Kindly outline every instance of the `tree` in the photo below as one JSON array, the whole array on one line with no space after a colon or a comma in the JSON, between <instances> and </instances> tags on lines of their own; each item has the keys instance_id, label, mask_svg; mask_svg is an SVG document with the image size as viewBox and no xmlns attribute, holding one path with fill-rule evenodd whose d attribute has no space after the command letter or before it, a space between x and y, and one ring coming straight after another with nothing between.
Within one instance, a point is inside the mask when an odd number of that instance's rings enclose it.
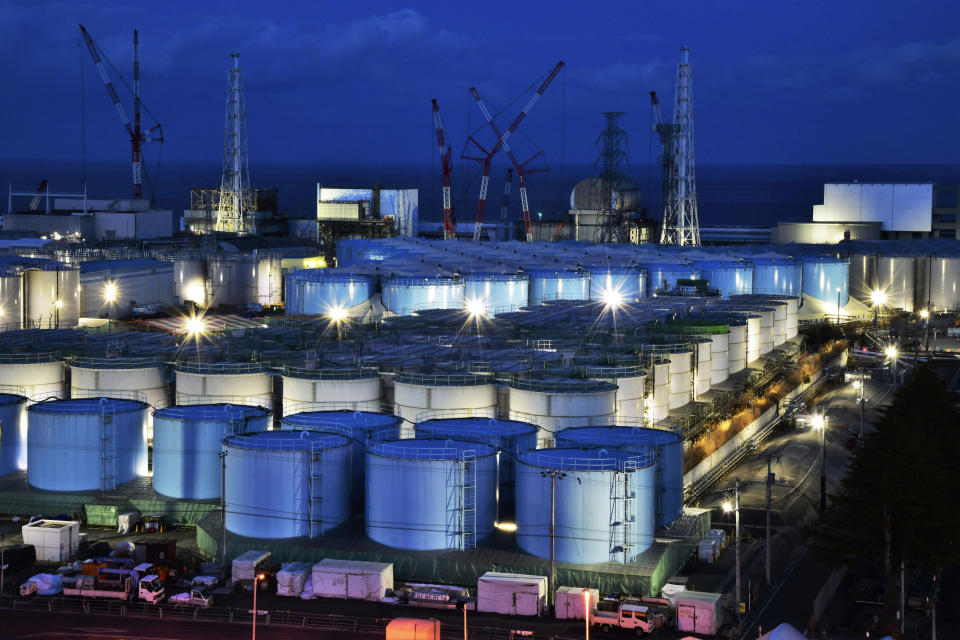
<instances>
[{"instance_id":1,"label":"tree","mask_svg":"<svg viewBox=\"0 0 960 640\"><path fill-rule=\"evenodd\" d=\"M888 628L893 627L899 604L898 582L901 562L912 568L928 569L960 563L960 513L955 506L960 487L957 464L960 459L960 417L942 380L930 367L921 366L907 379L851 461L839 493L831 498L831 504L818 526L812 547L823 557L836 563L864 561L877 565L884 578L884 619Z\"/></svg>"}]
</instances>

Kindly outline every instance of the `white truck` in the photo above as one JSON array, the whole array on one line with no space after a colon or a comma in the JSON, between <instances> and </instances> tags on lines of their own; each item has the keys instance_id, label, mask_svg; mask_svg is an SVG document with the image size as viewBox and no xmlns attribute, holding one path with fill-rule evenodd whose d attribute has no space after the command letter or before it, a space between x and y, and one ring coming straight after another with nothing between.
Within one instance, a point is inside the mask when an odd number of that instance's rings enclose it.
<instances>
[{"instance_id":1,"label":"white truck","mask_svg":"<svg viewBox=\"0 0 960 640\"><path fill-rule=\"evenodd\" d=\"M244 589L252 590L255 579L258 575L262 574L270 569L271 553L263 551L250 550L233 559L231 577L231 587L236 589L238 585L242 585Z\"/></svg>"},{"instance_id":2,"label":"white truck","mask_svg":"<svg viewBox=\"0 0 960 640\"><path fill-rule=\"evenodd\" d=\"M170 596L169 602L174 605L180 607L210 608L213 603L213 599L212 595L206 587L202 586L192 587L190 591Z\"/></svg>"},{"instance_id":3,"label":"white truck","mask_svg":"<svg viewBox=\"0 0 960 640\"><path fill-rule=\"evenodd\" d=\"M618 628L626 630L633 630L637 636L650 633L660 626L661 617L653 608L640 604L623 603L617 606L615 610L596 609L591 617L591 625L600 626L602 631L607 632L614 628Z\"/></svg>"},{"instance_id":4,"label":"white truck","mask_svg":"<svg viewBox=\"0 0 960 640\"><path fill-rule=\"evenodd\" d=\"M64 585L63 596L78 596L86 598L108 598L132 601L136 599L153 604L161 602L164 596L164 586L158 575L150 575L140 576L132 570L114 570L120 579L108 579L104 577L91 575L81 575L76 577L76 583L72 586Z\"/></svg>"}]
</instances>

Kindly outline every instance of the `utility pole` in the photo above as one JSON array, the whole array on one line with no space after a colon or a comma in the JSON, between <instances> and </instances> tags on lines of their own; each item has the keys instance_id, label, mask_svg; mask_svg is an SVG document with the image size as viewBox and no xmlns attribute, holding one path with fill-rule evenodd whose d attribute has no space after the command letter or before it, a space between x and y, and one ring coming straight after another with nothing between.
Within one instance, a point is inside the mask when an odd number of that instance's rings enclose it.
<instances>
[{"instance_id":1,"label":"utility pole","mask_svg":"<svg viewBox=\"0 0 960 640\"><path fill-rule=\"evenodd\" d=\"M766 497L766 523L765 574L767 586L772 584L771 553L771 522L772 500L772 487L775 482L775 475L771 470L773 455L767 455ZM781 459L777 456L777 462Z\"/></svg>"},{"instance_id":2,"label":"utility pole","mask_svg":"<svg viewBox=\"0 0 960 640\"><path fill-rule=\"evenodd\" d=\"M221 555L221 576L226 576L227 564L226 528L225 521L226 511L225 494L226 460L227 452L224 451L219 454L221 461Z\"/></svg>"},{"instance_id":3,"label":"utility pole","mask_svg":"<svg viewBox=\"0 0 960 640\"><path fill-rule=\"evenodd\" d=\"M735 548L736 572L735 585L738 621L740 618L741 594L741 543L740 520L740 481L738 477L735 481L735 537L736 535Z\"/></svg>"},{"instance_id":4,"label":"utility pole","mask_svg":"<svg viewBox=\"0 0 960 640\"><path fill-rule=\"evenodd\" d=\"M859 381L860 385L860 393L859 397L860 411L860 437L859 442L862 447L864 439L865 408L864 387L865 383L864 370L860 369L859 371L860 377Z\"/></svg>"},{"instance_id":5,"label":"utility pole","mask_svg":"<svg viewBox=\"0 0 960 640\"><path fill-rule=\"evenodd\" d=\"M827 497L826 496L826 445L825 441L826 423L825 418L820 430L821 434L820 488L819 505L819 511L822 515L826 510Z\"/></svg>"},{"instance_id":6,"label":"utility pole","mask_svg":"<svg viewBox=\"0 0 960 640\"><path fill-rule=\"evenodd\" d=\"M542 477L550 477L550 560L549 591L548 597L550 605L554 603L555 584L556 580L555 575L555 544L556 530L555 511L556 501L555 496L556 480L566 478L566 473L558 470L540 472Z\"/></svg>"}]
</instances>

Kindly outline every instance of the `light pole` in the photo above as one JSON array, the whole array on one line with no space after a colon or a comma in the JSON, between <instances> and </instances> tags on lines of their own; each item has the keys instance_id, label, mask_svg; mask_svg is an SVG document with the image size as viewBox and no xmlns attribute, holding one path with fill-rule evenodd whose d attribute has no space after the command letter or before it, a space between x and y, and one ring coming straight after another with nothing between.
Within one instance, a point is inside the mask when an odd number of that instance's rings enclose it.
<instances>
[{"instance_id":1,"label":"light pole","mask_svg":"<svg viewBox=\"0 0 960 640\"><path fill-rule=\"evenodd\" d=\"M585 639L589 640L590 634L590 601L591 601L589 589L583 589L582 593L584 602L585 624Z\"/></svg>"},{"instance_id":2,"label":"light pole","mask_svg":"<svg viewBox=\"0 0 960 640\"><path fill-rule=\"evenodd\" d=\"M886 295L882 290L876 289L871 292L871 300L874 311L874 322L875 330L878 330L878 318L880 309L886 302Z\"/></svg>"},{"instance_id":3,"label":"light pole","mask_svg":"<svg viewBox=\"0 0 960 640\"><path fill-rule=\"evenodd\" d=\"M820 462L820 482L819 513L824 513L826 509L826 450L825 443L826 419L823 414L817 414L812 417L811 425L816 429L820 431L821 457Z\"/></svg>"},{"instance_id":4,"label":"light pole","mask_svg":"<svg viewBox=\"0 0 960 640\"><path fill-rule=\"evenodd\" d=\"M860 427L859 442L862 447L863 444L864 437L865 409L865 404L864 389L865 383L864 372L861 368L859 371L859 394L860 416Z\"/></svg>"},{"instance_id":5,"label":"light pole","mask_svg":"<svg viewBox=\"0 0 960 640\"><path fill-rule=\"evenodd\" d=\"M266 578L264 574L259 574L255 576L253 586L254 590L253 601L252 635L252 640L256 640L256 624L258 615L257 600L258 583Z\"/></svg>"},{"instance_id":6,"label":"light pole","mask_svg":"<svg viewBox=\"0 0 960 640\"><path fill-rule=\"evenodd\" d=\"M891 374L895 385L896 381L896 366L898 354L898 351L895 345L891 345L886 347L884 352L886 357L890 362L891 370Z\"/></svg>"},{"instance_id":7,"label":"light pole","mask_svg":"<svg viewBox=\"0 0 960 640\"><path fill-rule=\"evenodd\" d=\"M738 620L740 619L741 593L741 555L740 514L740 481L737 477L735 480L735 501L733 505L728 502L724 502L722 506L723 510L728 513L733 510L735 516L735 561L736 565L735 584L735 595Z\"/></svg>"},{"instance_id":8,"label":"light pole","mask_svg":"<svg viewBox=\"0 0 960 640\"><path fill-rule=\"evenodd\" d=\"M555 597L555 543L555 496L556 480L565 478L567 474L559 470L541 471L541 477L550 477L550 565L549 588L549 603L553 605Z\"/></svg>"},{"instance_id":9,"label":"light pole","mask_svg":"<svg viewBox=\"0 0 960 640\"><path fill-rule=\"evenodd\" d=\"M6 566L4 562L5 538L4 534L0 534L0 596L2 596L4 592L5 582L5 572Z\"/></svg>"}]
</instances>

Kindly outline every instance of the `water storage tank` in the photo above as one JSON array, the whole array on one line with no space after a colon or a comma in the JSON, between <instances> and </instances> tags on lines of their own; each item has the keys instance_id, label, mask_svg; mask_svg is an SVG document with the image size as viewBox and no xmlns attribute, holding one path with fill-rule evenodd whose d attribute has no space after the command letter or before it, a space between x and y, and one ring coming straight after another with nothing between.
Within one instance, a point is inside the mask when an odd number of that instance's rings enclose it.
<instances>
[{"instance_id":1,"label":"water storage tank","mask_svg":"<svg viewBox=\"0 0 960 640\"><path fill-rule=\"evenodd\" d=\"M271 413L263 408L224 404L209 404L168 407L154 411L153 470L153 487L157 492L170 497L184 499L219 499L221 495L221 466L220 457L222 440L230 435L267 430Z\"/></svg>"},{"instance_id":2,"label":"water storage tank","mask_svg":"<svg viewBox=\"0 0 960 640\"><path fill-rule=\"evenodd\" d=\"M753 265L745 262L725 261L704 261L694 263L694 267L700 270L701 277L708 281L709 288L719 290L721 296L725 298L734 295L750 294L753 290Z\"/></svg>"},{"instance_id":3,"label":"water storage tank","mask_svg":"<svg viewBox=\"0 0 960 640\"><path fill-rule=\"evenodd\" d=\"M200 255L178 255L171 258L174 265L174 286L175 294L181 304L192 302L202 308L207 308L207 283L206 260Z\"/></svg>"},{"instance_id":4,"label":"water storage tank","mask_svg":"<svg viewBox=\"0 0 960 640\"><path fill-rule=\"evenodd\" d=\"M5 268L0 271L0 325L5 330L22 329L23 313L23 276L21 270L17 268Z\"/></svg>"},{"instance_id":5,"label":"water storage tank","mask_svg":"<svg viewBox=\"0 0 960 640\"><path fill-rule=\"evenodd\" d=\"M460 309L464 308L465 290L463 279L441 276L394 276L382 278L382 304L388 311L401 315L411 315L418 310L431 309Z\"/></svg>"},{"instance_id":6,"label":"water storage tank","mask_svg":"<svg viewBox=\"0 0 960 640\"><path fill-rule=\"evenodd\" d=\"M938 310L953 310L960 309L960 257L953 257L944 255L930 257L930 271L927 279L929 289L928 298L931 308Z\"/></svg>"},{"instance_id":7,"label":"water storage tank","mask_svg":"<svg viewBox=\"0 0 960 640\"><path fill-rule=\"evenodd\" d=\"M169 388L165 380L165 367L159 358L81 358L73 358L69 364L71 371L70 398L109 397L119 397L141 400L158 409L170 405ZM148 418L148 423L152 426L152 418Z\"/></svg>"},{"instance_id":8,"label":"water storage tank","mask_svg":"<svg viewBox=\"0 0 960 640\"><path fill-rule=\"evenodd\" d=\"M877 255L868 253L855 253L850 256L849 293L856 299L866 304L871 304L871 295L877 286Z\"/></svg>"},{"instance_id":9,"label":"water storage tank","mask_svg":"<svg viewBox=\"0 0 960 640\"><path fill-rule=\"evenodd\" d=\"M342 435L307 431L266 431L229 436L223 442L223 450L226 454L225 486L226 514L226 527L231 533L252 538L279 539L309 536L315 537L344 523L350 515L351 471L351 454L350 441Z\"/></svg>"},{"instance_id":10,"label":"water storage tank","mask_svg":"<svg viewBox=\"0 0 960 640\"><path fill-rule=\"evenodd\" d=\"M644 419L644 411L646 376L646 371L638 366L588 366L580 370L580 376L589 379L606 381L617 386L616 399L616 411L615 420L629 424L640 422Z\"/></svg>"},{"instance_id":11,"label":"water storage tank","mask_svg":"<svg viewBox=\"0 0 960 640\"><path fill-rule=\"evenodd\" d=\"M730 331L729 326L724 325L722 332L712 333L711 355L712 363L711 386L715 386L726 380L729 375L729 345Z\"/></svg>"},{"instance_id":12,"label":"water storage tank","mask_svg":"<svg viewBox=\"0 0 960 640\"><path fill-rule=\"evenodd\" d=\"M646 296L646 272L634 267L598 266L591 266L587 268L590 273L590 300L600 302L615 300L619 303L633 302Z\"/></svg>"},{"instance_id":13,"label":"water storage tank","mask_svg":"<svg viewBox=\"0 0 960 640\"><path fill-rule=\"evenodd\" d=\"M336 410L340 409L378 412L380 408L381 392L381 384L379 372L374 368L360 369L356 368L344 369L305 369L286 367L282 377L283 415L313 410Z\"/></svg>"},{"instance_id":14,"label":"water storage tank","mask_svg":"<svg viewBox=\"0 0 960 640\"><path fill-rule=\"evenodd\" d=\"M290 315L326 315L334 309L349 309L369 301L376 292L378 278L374 276L356 274L330 269L309 269L292 272L286 275L285 288L285 314Z\"/></svg>"},{"instance_id":15,"label":"water storage tank","mask_svg":"<svg viewBox=\"0 0 960 640\"><path fill-rule=\"evenodd\" d=\"M692 369L692 350L688 348L682 350L678 349L672 349L669 356L670 360L669 370L670 382L669 408L674 409L682 406L690 402L693 384Z\"/></svg>"},{"instance_id":16,"label":"water storage tank","mask_svg":"<svg viewBox=\"0 0 960 640\"><path fill-rule=\"evenodd\" d=\"M16 471L27 469L27 423L25 410L28 400L25 396L5 393L0 393L0 477Z\"/></svg>"},{"instance_id":17,"label":"water storage tank","mask_svg":"<svg viewBox=\"0 0 960 640\"><path fill-rule=\"evenodd\" d=\"M650 447L656 451L656 512L655 525L657 530L671 523L683 515L683 440L681 436L667 430L630 427L585 427L566 430L558 438L558 446L565 447L594 448L619 448L629 451L634 450L644 454Z\"/></svg>"},{"instance_id":18,"label":"water storage tank","mask_svg":"<svg viewBox=\"0 0 960 640\"><path fill-rule=\"evenodd\" d=\"M648 297L653 297L657 291L670 292L676 289L679 280L693 280L700 279L701 275L699 270L688 264L656 263L651 262L643 265L648 274Z\"/></svg>"},{"instance_id":19,"label":"water storage tank","mask_svg":"<svg viewBox=\"0 0 960 640\"><path fill-rule=\"evenodd\" d=\"M668 415L669 411L670 387L670 359L664 356L654 358L650 366L653 372L652 398L648 403L649 410L648 417L652 423L665 419Z\"/></svg>"},{"instance_id":20,"label":"water storage tank","mask_svg":"<svg viewBox=\"0 0 960 640\"><path fill-rule=\"evenodd\" d=\"M819 256L803 256L803 275L802 290L804 294L821 301L836 306L839 297L841 307L848 303L849 291L849 276L850 264L848 259Z\"/></svg>"},{"instance_id":21,"label":"water storage tank","mask_svg":"<svg viewBox=\"0 0 960 640\"><path fill-rule=\"evenodd\" d=\"M64 361L58 352L38 352L36 353L20 353L0 354L0 387L15 390L33 401L40 401L50 399L61 399L66 397Z\"/></svg>"},{"instance_id":22,"label":"water storage tank","mask_svg":"<svg viewBox=\"0 0 960 640\"><path fill-rule=\"evenodd\" d=\"M24 319L26 327L41 328L73 327L77 322L80 314L80 280L79 271L51 261L41 269L29 269L24 272Z\"/></svg>"},{"instance_id":23,"label":"water storage tank","mask_svg":"<svg viewBox=\"0 0 960 640\"><path fill-rule=\"evenodd\" d=\"M257 271L259 258L254 255L212 255L207 258L208 286L208 295L209 305L214 308L224 306L245 309L248 304L258 303L258 294Z\"/></svg>"},{"instance_id":24,"label":"water storage tank","mask_svg":"<svg viewBox=\"0 0 960 640\"><path fill-rule=\"evenodd\" d=\"M471 549L492 532L496 511L496 459L494 447L481 443L449 440L404 440L372 442L368 447L366 471L366 533L372 540L391 547L414 550Z\"/></svg>"},{"instance_id":25,"label":"water storage tank","mask_svg":"<svg viewBox=\"0 0 960 640\"><path fill-rule=\"evenodd\" d=\"M747 363L747 353L748 331L747 320L744 318L731 318L729 322L728 357L729 367L728 376L740 371L746 367Z\"/></svg>"},{"instance_id":26,"label":"water storage tank","mask_svg":"<svg viewBox=\"0 0 960 640\"><path fill-rule=\"evenodd\" d=\"M404 372L395 375L393 383L394 413L412 424L435 417L450 416L453 412L459 417L496 417L497 394L493 378L487 375L454 373L448 374L425 374ZM412 431L405 427L401 437L412 437Z\"/></svg>"},{"instance_id":27,"label":"water storage tank","mask_svg":"<svg viewBox=\"0 0 960 640\"><path fill-rule=\"evenodd\" d=\"M272 407L273 379L260 363L199 363L181 362L175 366L176 388L176 404L181 405L226 403L253 406Z\"/></svg>"},{"instance_id":28,"label":"water storage tank","mask_svg":"<svg viewBox=\"0 0 960 640\"><path fill-rule=\"evenodd\" d=\"M509 416L511 420L526 421L542 427L538 433L539 447L548 444L556 432L569 427L614 423L616 413L616 386L608 382L589 380L556 380L516 379L509 383Z\"/></svg>"},{"instance_id":29,"label":"water storage tank","mask_svg":"<svg viewBox=\"0 0 960 640\"><path fill-rule=\"evenodd\" d=\"M148 405L137 401L108 398L90 398L49 401L28 406L27 468L29 485L37 488L54 491L112 490L117 486L147 473L147 456L146 433Z\"/></svg>"},{"instance_id":30,"label":"water storage tank","mask_svg":"<svg viewBox=\"0 0 960 640\"><path fill-rule=\"evenodd\" d=\"M481 273L467 273L463 275L465 307L468 311L478 308L482 308L485 315L514 312L527 305L529 300L529 283L527 274Z\"/></svg>"},{"instance_id":31,"label":"water storage tank","mask_svg":"<svg viewBox=\"0 0 960 640\"><path fill-rule=\"evenodd\" d=\"M538 306L548 301L565 300L589 300L590 274L581 270L566 270L532 269L527 272L529 279L529 307Z\"/></svg>"},{"instance_id":32,"label":"water storage tank","mask_svg":"<svg viewBox=\"0 0 960 640\"><path fill-rule=\"evenodd\" d=\"M542 449L521 454L517 463L517 544L526 552L541 558L549 558L551 545L551 505L554 513L554 548L556 561L577 564L631 561L652 545L655 529L656 473L653 454L649 451L643 453L611 449L580 449L574 448Z\"/></svg>"},{"instance_id":33,"label":"water storage tank","mask_svg":"<svg viewBox=\"0 0 960 640\"><path fill-rule=\"evenodd\" d=\"M351 439L352 455L352 503L357 506L362 505L364 494L365 460L366 445L373 439L390 440L399 438L402 419L396 415L362 411L332 410L334 411L312 411L290 414L284 417L281 423L281 429L317 431L339 434Z\"/></svg>"},{"instance_id":34,"label":"water storage tank","mask_svg":"<svg viewBox=\"0 0 960 640\"><path fill-rule=\"evenodd\" d=\"M440 418L418 423L415 427L417 439L453 439L458 441L479 442L492 446L497 453L497 503L496 522L512 522L515 515L514 501L515 493L515 459L520 453L536 448L538 426L529 423L492 418Z\"/></svg>"},{"instance_id":35,"label":"water storage tank","mask_svg":"<svg viewBox=\"0 0 960 640\"><path fill-rule=\"evenodd\" d=\"M876 273L877 277L877 288L884 293L886 299L884 305L888 309L902 309L909 312L914 312L917 296L916 282L917 264L917 258L913 256L882 255L877 257ZM869 303L869 298L863 301Z\"/></svg>"},{"instance_id":36,"label":"water storage tank","mask_svg":"<svg viewBox=\"0 0 960 640\"><path fill-rule=\"evenodd\" d=\"M709 391L711 387L713 370L712 361L712 339L705 337L693 339L695 363L695 385L692 396L694 400L703 394Z\"/></svg>"},{"instance_id":37,"label":"water storage tank","mask_svg":"<svg viewBox=\"0 0 960 640\"><path fill-rule=\"evenodd\" d=\"M261 256L257 265L257 299L260 304L266 306L281 305L284 301L284 280L282 270L282 259L278 256Z\"/></svg>"},{"instance_id":38,"label":"water storage tank","mask_svg":"<svg viewBox=\"0 0 960 640\"><path fill-rule=\"evenodd\" d=\"M753 284L752 291L756 294L800 296L802 289L803 268L801 262L793 259L781 258L755 258L750 261L753 265Z\"/></svg>"}]
</instances>

